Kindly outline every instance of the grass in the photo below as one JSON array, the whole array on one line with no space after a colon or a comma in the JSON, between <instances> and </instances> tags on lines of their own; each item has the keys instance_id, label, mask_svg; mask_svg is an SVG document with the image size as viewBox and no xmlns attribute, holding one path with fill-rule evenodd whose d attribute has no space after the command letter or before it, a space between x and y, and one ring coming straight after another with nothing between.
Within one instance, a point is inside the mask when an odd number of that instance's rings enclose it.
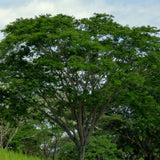
<instances>
[{"instance_id":1,"label":"grass","mask_svg":"<svg viewBox=\"0 0 160 160\"><path fill-rule=\"evenodd\" d=\"M21 153L16 153L12 151L8 151L3 149L0 149L0 160L41 160L39 158L33 157L28 157L28 156Z\"/></svg>"}]
</instances>

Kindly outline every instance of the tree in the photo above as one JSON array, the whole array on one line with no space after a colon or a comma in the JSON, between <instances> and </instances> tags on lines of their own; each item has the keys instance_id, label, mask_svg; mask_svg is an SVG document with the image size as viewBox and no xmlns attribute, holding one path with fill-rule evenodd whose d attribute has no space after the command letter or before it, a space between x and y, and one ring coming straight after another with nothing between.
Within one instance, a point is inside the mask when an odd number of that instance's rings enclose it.
<instances>
[{"instance_id":1,"label":"tree","mask_svg":"<svg viewBox=\"0 0 160 160\"><path fill-rule=\"evenodd\" d=\"M0 127L0 148L4 148L7 149L10 143L16 134L22 122L20 120L19 123L16 125L18 126L16 126L11 123L6 121L7 120L0 119L1 120Z\"/></svg>"},{"instance_id":2,"label":"tree","mask_svg":"<svg viewBox=\"0 0 160 160\"><path fill-rule=\"evenodd\" d=\"M117 141L118 147L122 147L120 148L125 152L126 156L126 158L133 159L137 159L142 158L145 160L154 160L159 159L160 155L159 153L160 138L159 133L158 135L160 129L158 124L160 123L159 114L160 109L159 106L154 107L149 104L147 108L143 106L144 105L140 106L145 108L145 110L141 110L141 109L137 110L133 110L133 106L132 109L128 107L129 111L125 113L121 106L121 114L123 118L123 125L122 123L120 127L117 127L117 131L113 133L117 136Z\"/></svg>"},{"instance_id":3,"label":"tree","mask_svg":"<svg viewBox=\"0 0 160 160\"><path fill-rule=\"evenodd\" d=\"M61 131L59 127L52 124L49 124L49 122L30 119L31 120L28 119L20 128L10 144L9 147L10 148L15 151L20 151L28 155L30 155L40 157L43 159L47 159L49 158L54 160L61 150L62 147L65 143L69 139L63 136L62 138L63 132L64 131Z\"/></svg>"},{"instance_id":4,"label":"tree","mask_svg":"<svg viewBox=\"0 0 160 160\"><path fill-rule=\"evenodd\" d=\"M60 14L56 16L46 15L28 19L21 18L10 24L2 31L6 35L0 44L0 55L1 59L0 66L2 70L1 75L1 82L8 84L10 89L23 105L18 107L19 111L24 111L28 106L33 107L42 113L49 119L53 121L62 128L76 145L78 152L78 159L83 160L86 147L97 123L101 117L108 109L121 105L123 99L128 99L128 102L136 101L142 97L147 97L149 93L145 93L145 89L141 90L143 92L137 94L135 88L146 88L145 77L152 75L152 69L148 73L148 67L144 67L143 62L149 57L159 58L158 52L160 44L159 43L160 38L155 34L158 34L158 29L148 26L137 27L130 28L119 24L113 21L113 17L105 14L96 14L88 19L82 19L78 20L69 16ZM155 63L149 58L147 63L153 65Z\"/></svg>"},{"instance_id":5,"label":"tree","mask_svg":"<svg viewBox=\"0 0 160 160\"><path fill-rule=\"evenodd\" d=\"M10 143L16 134L19 128L23 123L23 121L22 116L17 117L15 113L9 106L11 102L10 101L9 97L11 96L9 92L6 88L5 86L1 86L0 89L0 96L1 94L0 101L0 148L4 148L7 149Z\"/></svg>"},{"instance_id":6,"label":"tree","mask_svg":"<svg viewBox=\"0 0 160 160\"><path fill-rule=\"evenodd\" d=\"M39 143L40 144L39 146L41 149L42 155L47 158L52 158L50 159L55 160L58 154L60 153L61 149L63 146L68 140L69 139L67 135L66 137L64 134L64 131L60 128L59 127L59 126L54 123L49 122L48 120L45 120L40 123L36 125L38 127L39 133L37 137L38 137Z\"/></svg>"}]
</instances>

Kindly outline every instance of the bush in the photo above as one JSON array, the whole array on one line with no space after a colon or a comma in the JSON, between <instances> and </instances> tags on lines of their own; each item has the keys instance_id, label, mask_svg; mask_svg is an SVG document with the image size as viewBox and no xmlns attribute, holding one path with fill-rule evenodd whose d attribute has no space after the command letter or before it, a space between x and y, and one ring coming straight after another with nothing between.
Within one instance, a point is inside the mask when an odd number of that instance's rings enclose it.
<instances>
[{"instance_id":1,"label":"bush","mask_svg":"<svg viewBox=\"0 0 160 160\"><path fill-rule=\"evenodd\" d=\"M107 136L103 135L101 136L92 136L90 140L90 143L87 145L85 155L85 160L115 160L122 159L122 151L118 149L117 148L116 144L112 143L110 139L107 139ZM79 156L75 146L73 142L67 142L63 147L58 157L58 160L75 160L75 157Z\"/></svg>"}]
</instances>

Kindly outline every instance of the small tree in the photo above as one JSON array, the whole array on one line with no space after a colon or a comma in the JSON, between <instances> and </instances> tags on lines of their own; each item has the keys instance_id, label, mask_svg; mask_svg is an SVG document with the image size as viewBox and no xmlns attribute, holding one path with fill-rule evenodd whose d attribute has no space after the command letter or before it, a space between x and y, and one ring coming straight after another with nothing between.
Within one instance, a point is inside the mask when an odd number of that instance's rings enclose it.
<instances>
[{"instance_id":1,"label":"small tree","mask_svg":"<svg viewBox=\"0 0 160 160\"><path fill-rule=\"evenodd\" d=\"M157 50L159 50L159 36L156 37L157 29L150 27L146 27L130 28L119 24L113 21L112 16L104 14L95 14L92 18L78 20L72 17L60 14L54 17L49 15L41 16L29 19L18 19L14 22L10 24L3 30L5 37L0 44L0 55L1 81L9 86L11 90L18 98L23 105L23 109L19 105L19 111L23 110L28 106L34 107L42 113L49 119L53 121L62 128L76 145L78 152L78 159L83 160L86 147L97 123L101 117L106 111L107 108L111 108L120 105L120 101L127 93L128 99L132 99L136 100L138 96L146 96L147 93L136 95L131 89L135 87L143 87L145 79L144 76L148 76L148 68L143 66L141 62L149 56L158 57ZM142 67L145 71L142 76ZM150 59L149 63L154 63Z\"/></svg>"},{"instance_id":2,"label":"small tree","mask_svg":"<svg viewBox=\"0 0 160 160\"><path fill-rule=\"evenodd\" d=\"M16 125L16 126L12 124L11 123L6 121L7 120L1 119L0 118L1 123L0 121L0 148L4 148L7 149L10 143L16 134L22 122L20 120L19 124Z\"/></svg>"},{"instance_id":3,"label":"small tree","mask_svg":"<svg viewBox=\"0 0 160 160\"><path fill-rule=\"evenodd\" d=\"M5 148L6 150L9 146L9 145L16 134L19 128L23 123L23 119L24 120L22 115L18 116L14 113L17 113L13 111L12 108L9 107L11 103L11 102L9 97L11 96L9 92L5 86L5 84L2 88L1 83L0 88L0 96L1 94L0 101L0 148Z\"/></svg>"}]
</instances>

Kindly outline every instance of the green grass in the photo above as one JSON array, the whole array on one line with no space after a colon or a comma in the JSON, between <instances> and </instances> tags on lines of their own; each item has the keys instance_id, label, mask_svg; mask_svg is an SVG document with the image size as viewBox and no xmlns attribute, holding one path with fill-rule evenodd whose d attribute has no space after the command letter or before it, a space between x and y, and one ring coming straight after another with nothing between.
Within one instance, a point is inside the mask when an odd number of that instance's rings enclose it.
<instances>
[{"instance_id":1,"label":"green grass","mask_svg":"<svg viewBox=\"0 0 160 160\"><path fill-rule=\"evenodd\" d=\"M8 151L6 150L0 149L0 160L41 160L39 158L33 157L28 157L28 156L21 153L16 153L12 151Z\"/></svg>"}]
</instances>

